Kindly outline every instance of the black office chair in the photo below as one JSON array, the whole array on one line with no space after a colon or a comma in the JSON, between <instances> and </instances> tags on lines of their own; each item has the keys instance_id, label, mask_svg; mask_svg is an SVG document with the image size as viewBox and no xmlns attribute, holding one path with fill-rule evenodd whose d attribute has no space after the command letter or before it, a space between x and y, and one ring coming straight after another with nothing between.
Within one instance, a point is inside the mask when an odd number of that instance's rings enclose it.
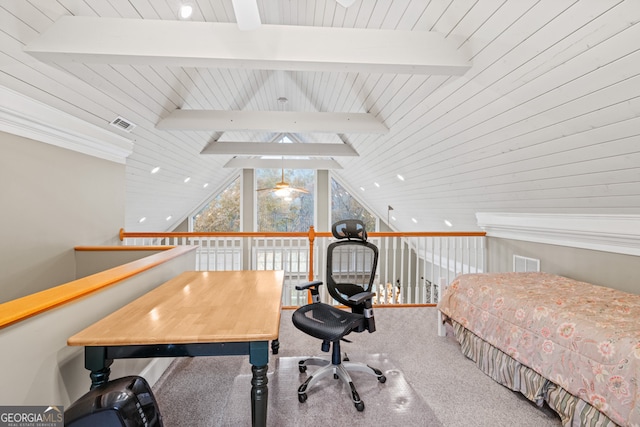
<instances>
[{"instance_id":1,"label":"black office chair","mask_svg":"<svg viewBox=\"0 0 640 427\"><path fill-rule=\"evenodd\" d=\"M376 246L367 241L367 233L361 220L343 220L332 225L332 234L337 240L329 245L327 255L327 290L336 301L351 308L351 312L320 302L319 288L324 282L316 281L297 286L297 290L310 290L313 303L301 307L294 312L292 319L295 326L307 334L322 340L322 351L329 352L332 343L332 361L323 358L313 357L299 362L299 372L304 373L309 365L323 366L305 381L298 389L298 397L301 404L307 400L307 391L320 379L331 374L337 379L341 379L350 390L353 402L358 411L364 411L364 404L360 399L348 371L364 372L376 376L381 383L385 382L386 378L381 371L365 364L349 362L348 356L343 359L340 346L340 340L348 342L344 337L352 332L375 331L375 324L372 306L372 300L376 293L371 292L374 283L377 265L378 251Z\"/></svg>"}]
</instances>

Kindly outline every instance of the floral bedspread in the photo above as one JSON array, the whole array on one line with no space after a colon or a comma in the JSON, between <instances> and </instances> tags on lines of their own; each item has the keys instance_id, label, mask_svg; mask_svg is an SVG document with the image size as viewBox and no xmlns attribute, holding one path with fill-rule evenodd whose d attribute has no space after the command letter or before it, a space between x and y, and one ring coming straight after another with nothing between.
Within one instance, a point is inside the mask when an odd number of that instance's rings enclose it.
<instances>
[{"instance_id":1,"label":"floral bedspread","mask_svg":"<svg viewBox=\"0 0 640 427\"><path fill-rule=\"evenodd\" d=\"M443 314L459 323L479 337L566 390L594 406L618 424L624 426L640 426L640 296L545 273L491 273L461 275L454 280L444 293L438 307Z\"/></svg>"}]
</instances>

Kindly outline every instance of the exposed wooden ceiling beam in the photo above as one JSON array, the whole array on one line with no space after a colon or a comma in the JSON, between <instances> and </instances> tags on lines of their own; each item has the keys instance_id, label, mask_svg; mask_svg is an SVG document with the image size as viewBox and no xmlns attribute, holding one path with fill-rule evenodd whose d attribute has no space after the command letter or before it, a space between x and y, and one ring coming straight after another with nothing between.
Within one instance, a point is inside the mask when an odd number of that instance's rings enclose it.
<instances>
[{"instance_id":1,"label":"exposed wooden ceiling beam","mask_svg":"<svg viewBox=\"0 0 640 427\"><path fill-rule=\"evenodd\" d=\"M282 156L297 156L320 157L347 156L355 157L359 155L355 149L347 144L311 143L275 143L218 141L209 143L201 152L201 154L234 155L246 156L255 155Z\"/></svg>"},{"instance_id":2,"label":"exposed wooden ceiling beam","mask_svg":"<svg viewBox=\"0 0 640 427\"><path fill-rule=\"evenodd\" d=\"M282 70L451 75L462 75L471 67L451 41L436 32L301 26L263 25L252 31L240 31L236 24L167 20L132 19L76 16L64 16L26 46L24 50L40 60L61 63L65 62L158 65L185 67L240 68Z\"/></svg>"},{"instance_id":3,"label":"exposed wooden ceiling beam","mask_svg":"<svg viewBox=\"0 0 640 427\"><path fill-rule=\"evenodd\" d=\"M208 110L182 110L178 109L162 120L156 125L156 129L169 130L236 131L234 130L247 131L286 132L295 133L314 132L329 133L372 133L379 134L388 133L389 129L373 115L365 113L295 112L273 111L230 111Z\"/></svg>"},{"instance_id":4,"label":"exposed wooden ceiling beam","mask_svg":"<svg viewBox=\"0 0 640 427\"><path fill-rule=\"evenodd\" d=\"M242 168L253 169L257 168L286 169L316 169L325 170L336 169L342 169L342 166L336 161L332 159L320 159L316 158L312 159L263 159L255 157L250 158L234 157L225 164L223 168Z\"/></svg>"}]
</instances>

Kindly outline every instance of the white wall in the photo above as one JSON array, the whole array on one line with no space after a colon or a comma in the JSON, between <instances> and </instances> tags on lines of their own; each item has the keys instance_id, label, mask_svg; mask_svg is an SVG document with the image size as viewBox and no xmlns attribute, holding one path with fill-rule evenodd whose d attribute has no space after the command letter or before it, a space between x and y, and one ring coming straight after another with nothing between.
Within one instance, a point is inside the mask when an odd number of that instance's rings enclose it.
<instances>
[{"instance_id":1,"label":"white wall","mask_svg":"<svg viewBox=\"0 0 640 427\"><path fill-rule=\"evenodd\" d=\"M0 235L4 241L0 248L0 303L70 281L75 279L75 256L73 247L79 245L106 245L119 243L118 232L124 224L125 198L125 165L6 133L0 131L0 197L2 208L0 212Z\"/></svg>"}]
</instances>

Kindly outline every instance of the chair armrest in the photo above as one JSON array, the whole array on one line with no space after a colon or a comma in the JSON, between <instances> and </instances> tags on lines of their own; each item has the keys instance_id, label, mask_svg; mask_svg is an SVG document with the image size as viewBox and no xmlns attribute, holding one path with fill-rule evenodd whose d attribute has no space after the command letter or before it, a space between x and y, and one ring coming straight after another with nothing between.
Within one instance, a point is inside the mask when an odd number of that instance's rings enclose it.
<instances>
[{"instance_id":1,"label":"chair armrest","mask_svg":"<svg viewBox=\"0 0 640 427\"><path fill-rule=\"evenodd\" d=\"M377 294L370 292L360 292L360 293L353 295L349 297L349 301L354 303L357 304L361 304L365 301L369 299L371 299Z\"/></svg>"},{"instance_id":2,"label":"chair armrest","mask_svg":"<svg viewBox=\"0 0 640 427\"><path fill-rule=\"evenodd\" d=\"M295 288L297 290L306 290L312 288L317 288L324 283L321 281L311 281L313 282L308 282L300 285L296 285Z\"/></svg>"}]
</instances>

